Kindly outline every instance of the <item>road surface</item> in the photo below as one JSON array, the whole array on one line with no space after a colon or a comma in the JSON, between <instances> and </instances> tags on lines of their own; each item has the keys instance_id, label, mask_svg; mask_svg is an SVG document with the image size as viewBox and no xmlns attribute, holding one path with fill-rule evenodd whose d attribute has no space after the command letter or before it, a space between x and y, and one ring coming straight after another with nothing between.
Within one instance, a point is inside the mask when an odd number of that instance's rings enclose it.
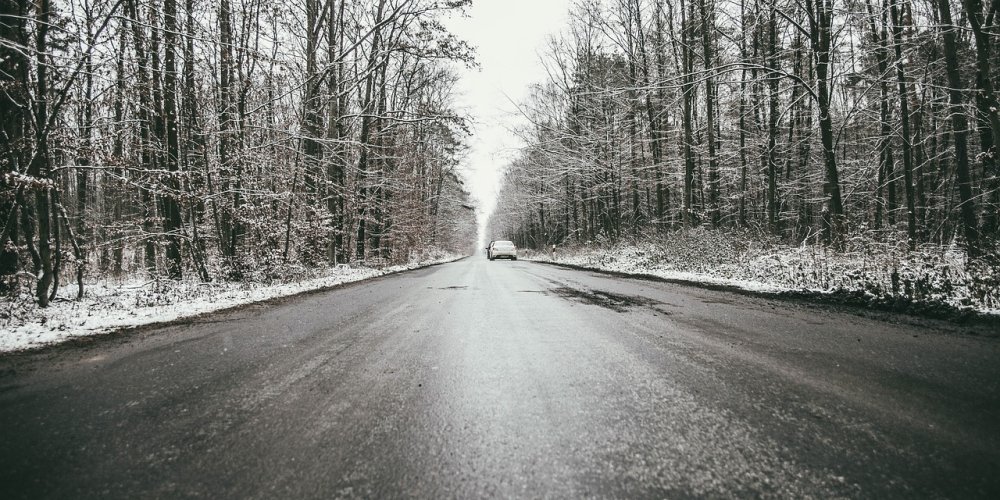
<instances>
[{"instance_id":1,"label":"road surface","mask_svg":"<svg viewBox=\"0 0 1000 500\"><path fill-rule=\"evenodd\" d=\"M0 357L0 498L58 498L613 497L901 497L1000 498L1000 341L994 336L973 335L954 328L889 322L846 311L665 283L623 278L529 262L489 261L478 257L124 335L28 355Z\"/></svg>"}]
</instances>

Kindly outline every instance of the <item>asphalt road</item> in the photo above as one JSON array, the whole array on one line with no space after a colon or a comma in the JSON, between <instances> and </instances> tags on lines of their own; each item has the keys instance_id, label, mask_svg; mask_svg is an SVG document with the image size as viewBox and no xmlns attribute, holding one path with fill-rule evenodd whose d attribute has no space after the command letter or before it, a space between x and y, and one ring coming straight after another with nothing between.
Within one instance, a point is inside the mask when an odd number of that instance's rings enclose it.
<instances>
[{"instance_id":1,"label":"asphalt road","mask_svg":"<svg viewBox=\"0 0 1000 500\"><path fill-rule=\"evenodd\" d=\"M0 498L58 498L609 497L902 497L1000 498L1000 340L937 325L905 324L839 310L664 283L620 278L528 262L488 261L479 257L166 326L26 355L0 357Z\"/></svg>"}]
</instances>

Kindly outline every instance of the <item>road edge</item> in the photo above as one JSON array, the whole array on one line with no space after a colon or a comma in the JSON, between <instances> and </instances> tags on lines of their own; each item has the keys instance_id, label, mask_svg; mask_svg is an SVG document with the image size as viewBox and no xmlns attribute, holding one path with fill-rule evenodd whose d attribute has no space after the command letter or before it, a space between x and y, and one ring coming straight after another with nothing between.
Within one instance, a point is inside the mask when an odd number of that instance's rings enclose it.
<instances>
[{"instance_id":1,"label":"road edge","mask_svg":"<svg viewBox=\"0 0 1000 500\"><path fill-rule=\"evenodd\" d=\"M472 257L468 255L451 260L423 264L357 280L300 291L287 295L272 297L164 321L158 321L137 325L124 326L102 331L96 331L92 334L69 337L50 343L26 348L0 352L0 362L20 357L43 356L57 351L96 346L108 342L127 341L129 336L151 330L194 323L216 315L230 314L246 308L268 305L276 305L307 296L365 283L392 276L461 261ZM4 374L3 367L0 367L0 379Z\"/></svg>"},{"instance_id":2,"label":"road edge","mask_svg":"<svg viewBox=\"0 0 1000 500\"><path fill-rule=\"evenodd\" d=\"M745 296L790 302L810 306L836 307L841 311L864 317L874 317L896 323L905 322L909 323L930 321L941 322L972 336L996 339L1000 338L1000 316L955 307L943 304L923 303L904 299L890 300L881 300L866 296L860 292L839 291L826 293L806 290L765 291L747 289L736 285L663 277L648 273L631 273L545 260L525 259L531 262L574 270L595 272L611 276L679 285L708 290L727 292Z\"/></svg>"}]
</instances>

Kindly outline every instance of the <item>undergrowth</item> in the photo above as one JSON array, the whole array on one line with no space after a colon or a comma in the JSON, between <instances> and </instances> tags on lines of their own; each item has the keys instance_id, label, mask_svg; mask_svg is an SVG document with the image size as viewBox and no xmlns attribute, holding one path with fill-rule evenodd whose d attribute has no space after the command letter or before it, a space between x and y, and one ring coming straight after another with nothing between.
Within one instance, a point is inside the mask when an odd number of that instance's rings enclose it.
<instances>
[{"instance_id":1,"label":"undergrowth","mask_svg":"<svg viewBox=\"0 0 1000 500\"><path fill-rule=\"evenodd\" d=\"M690 273L723 280L758 283L786 290L836 294L886 303L923 305L996 312L1000 311L1000 259L990 257L970 261L962 248L955 245L923 245L911 252L903 238L878 238L863 234L849 235L837 249L814 243L795 246L784 244L769 236L743 230L739 231L696 228L635 240L604 244L584 244L573 247L559 247L556 257L558 261L624 272L658 274Z\"/></svg>"}]
</instances>

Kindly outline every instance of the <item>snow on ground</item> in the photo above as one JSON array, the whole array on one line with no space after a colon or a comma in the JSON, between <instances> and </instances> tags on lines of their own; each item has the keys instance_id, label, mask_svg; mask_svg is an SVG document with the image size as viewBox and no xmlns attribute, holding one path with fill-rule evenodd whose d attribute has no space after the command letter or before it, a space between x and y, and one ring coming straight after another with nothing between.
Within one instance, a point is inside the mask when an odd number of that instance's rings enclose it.
<instances>
[{"instance_id":1,"label":"snow on ground","mask_svg":"<svg viewBox=\"0 0 1000 500\"><path fill-rule=\"evenodd\" d=\"M697 229L673 234L663 238L604 245L595 243L557 249L554 255L548 252L521 252L527 260L550 261L587 268L630 274L654 276L670 280L726 286L762 293L805 292L820 294L848 293L874 301L942 305L956 309L1000 316L1000 274L995 267L969 267L962 250L948 247L929 247L913 252L890 245L878 245L869 241L852 243L844 251L834 251L820 245L787 246L770 243L749 243L747 238L728 237L717 232Z\"/></svg>"},{"instance_id":2,"label":"snow on ground","mask_svg":"<svg viewBox=\"0 0 1000 500\"><path fill-rule=\"evenodd\" d=\"M63 285L56 300L44 309L37 307L26 289L22 296L12 301L0 300L0 353L34 348L63 341L75 337L106 333L124 328L170 321L214 311L361 280L424 266L456 260L463 256L440 253L422 260L381 269L341 266L314 271L311 276L293 282L270 284L247 282L224 282L202 283L190 281L151 280L105 280L86 284L84 300L75 301L76 283Z\"/></svg>"}]
</instances>

